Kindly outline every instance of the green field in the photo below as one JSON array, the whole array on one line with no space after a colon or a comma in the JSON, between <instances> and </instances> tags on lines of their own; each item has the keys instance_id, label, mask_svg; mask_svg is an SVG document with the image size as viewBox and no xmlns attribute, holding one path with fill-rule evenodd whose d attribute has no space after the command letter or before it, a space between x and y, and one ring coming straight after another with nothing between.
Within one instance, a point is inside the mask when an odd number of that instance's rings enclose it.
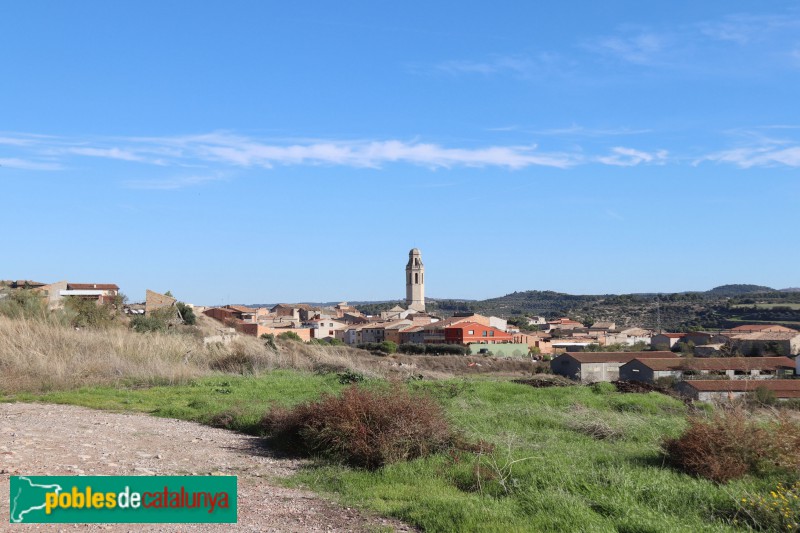
<instances>
[{"instance_id":1,"label":"green field","mask_svg":"<svg viewBox=\"0 0 800 533\"><path fill-rule=\"evenodd\" d=\"M487 379L410 382L407 386L427 390L443 404L454 423L474 439L485 439L497 445L494 451L480 456L463 452L440 455L385 467L376 471L365 471L319 461L313 463L287 482L334 494L343 504L372 509L401 519L429 531L616 531L643 532L740 530L733 521L742 519L741 499L749 494L768 494L778 482L791 483L794 479L749 477L721 486L682 474L664 465L659 446L662 437L678 435L685 426L686 406L678 400L659 394L620 394L610 386L543 388ZM93 408L143 412L155 415L212 423L225 413L233 428L257 434L259 418L271 404L287 405L318 397L321 392L337 392L343 387L335 374L322 375L292 371L275 371L258 377L224 376L199 379L187 385L131 389L89 388L76 391L4 396L3 401L40 401L81 405ZM376 379L365 386L382 387L385 383Z\"/></svg>"}]
</instances>

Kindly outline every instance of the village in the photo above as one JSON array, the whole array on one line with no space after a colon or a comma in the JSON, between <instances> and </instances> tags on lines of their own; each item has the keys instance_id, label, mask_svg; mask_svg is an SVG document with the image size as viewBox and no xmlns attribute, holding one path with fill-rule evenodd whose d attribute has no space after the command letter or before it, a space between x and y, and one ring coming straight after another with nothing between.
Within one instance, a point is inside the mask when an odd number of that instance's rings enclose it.
<instances>
[{"instance_id":1,"label":"village","mask_svg":"<svg viewBox=\"0 0 800 533\"><path fill-rule=\"evenodd\" d=\"M667 385L688 398L704 401L732 399L744 396L757 387L767 389L779 400L800 398L800 380L793 379L797 370L795 358L800 352L800 331L782 325L764 324L742 325L726 330L673 333L631 326L619 328L612 322L604 321L587 324L565 317L547 319L542 316L524 316L525 326L509 324L509 318L463 312L444 317L425 312L425 270L420 249L410 249L405 269L406 307L398 305L374 315L366 315L346 302L324 307L301 303L281 303L268 307L249 307L241 305L205 306L183 304L171 295L147 290L144 303L123 303L119 286L112 283L73 283L66 281L48 284L27 280L0 282L0 298L12 290L27 289L40 295L51 309L59 308L68 297L92 301L99 305L117 306L129 316L165 316L170 324L182 323L181 308L185 306L216 321L217 333L204 338L205 343L228 343L238 334L260 338L289 338L308 343L346 345L379 353L478 355L497 358L514 358L549 363L551 373L584 383L630 381Z\"/></svg>"}]
</instances>

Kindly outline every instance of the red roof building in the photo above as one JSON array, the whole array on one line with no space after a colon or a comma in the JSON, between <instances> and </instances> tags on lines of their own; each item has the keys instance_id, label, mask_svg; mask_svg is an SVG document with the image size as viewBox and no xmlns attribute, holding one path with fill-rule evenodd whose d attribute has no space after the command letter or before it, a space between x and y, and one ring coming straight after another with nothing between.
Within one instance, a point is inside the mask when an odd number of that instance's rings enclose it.
<instances>
[{"instance_id":1,"label":"red roof building","mask_svg":"<svg viewBox=\"0 0 800 533\"><path fill-rule=\"evenodd\" d=\"M497 328L480 324L475 322L464 322L444 327L444 333L445 343L450 344L460 344L464 345L472 343L489 344L510 343L514 340L512 335Z\"/></svg>"}]
</instances>

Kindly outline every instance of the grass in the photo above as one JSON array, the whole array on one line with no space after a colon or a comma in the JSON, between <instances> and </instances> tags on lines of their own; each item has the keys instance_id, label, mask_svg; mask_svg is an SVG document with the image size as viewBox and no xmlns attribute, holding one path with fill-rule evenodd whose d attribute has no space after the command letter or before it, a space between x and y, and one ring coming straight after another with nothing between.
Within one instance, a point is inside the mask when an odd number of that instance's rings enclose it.
<instances>
[{"instance_id":1,"label":"grass","mask_svg":"<svg viewBox=\"0 0 800 533\"><path fill-rule=\"evenodd\" d=\"M429 392L442 403L454 423L472 438L488 440L496 445L494 452L479 454L455 452L388 466L372 472L320 461L304 469L289 482L336 495L344 504L366 508L402 519L428 531L727 531L739 529L733 521L742 514L742 495L767 493L777 482L792 483L792 479L746 477L722 486L678 472L664 465L659 450L662 437L679 435L686 425L686 407L678 400L659 394L622 394L599 387L559 387L539 389L505 381L471 380L413 381L406 386ZM257 376L217 376L196 378L183 385L142 388L93 387L60 392L6 394L4 401L40 401L75 404L96 408L144 412L211 424L227 413L232 428L256 433L256 422L271 404L291 405L342 389L337 375L281 370ZM600 422L614 438L599 438L587 429ZM383 380L370 380L366 386L385 387Z\"/></svg>"}]
</instances>

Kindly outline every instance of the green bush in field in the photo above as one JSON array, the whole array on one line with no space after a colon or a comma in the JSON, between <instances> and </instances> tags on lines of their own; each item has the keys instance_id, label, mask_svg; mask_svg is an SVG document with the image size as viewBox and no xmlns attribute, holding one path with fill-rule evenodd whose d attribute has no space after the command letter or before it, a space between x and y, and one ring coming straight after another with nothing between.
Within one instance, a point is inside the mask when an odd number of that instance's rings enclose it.
<instances>
[{"instance_id":1,"label":"green bush in field","mask_svg":"<svg viewBox=\"0 0 800 533\"><path fill-rule=\"evenodd\" d=\"M301 337L296 333L291 331L287 331L287 332L280 333L277 337L279 339L299 342L303 342Z\"/></svg>"}]
</instances>

